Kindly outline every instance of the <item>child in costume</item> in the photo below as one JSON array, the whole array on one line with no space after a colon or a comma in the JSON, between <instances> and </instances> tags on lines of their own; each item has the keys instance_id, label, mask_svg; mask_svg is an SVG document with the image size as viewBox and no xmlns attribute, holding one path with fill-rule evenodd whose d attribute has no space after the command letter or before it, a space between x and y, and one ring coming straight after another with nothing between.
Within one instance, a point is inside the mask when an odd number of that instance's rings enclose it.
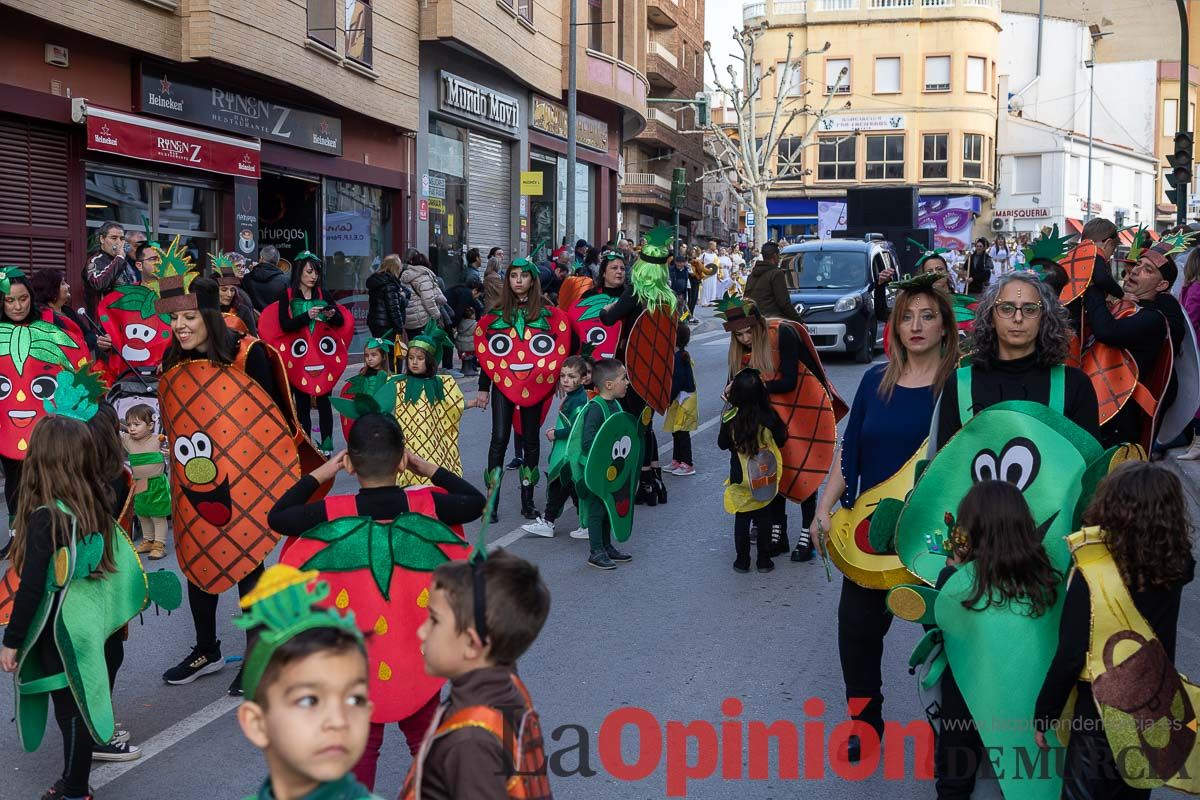
<instances>
[{"instance_id":1,"label":"child in costume","mask_svg":"<svg viewBox=\"0 0 1200 800\"><path fill-rule=\"evenodd\" d=\"M552 797L539 720L528 691L516 674L516 661L534 642L550 610L550 595L535 565L500 550L487 557L443 565L435 571L428 606L429 615L418 631L427 673L451 680L449 698L440 707L407 776L401 800L443 800L509 797L548 800Z\"/></svg>"},{"instance_id":2,"label":"child in costume","mask_svg":"<svg viewBox=\"0 0 1200 800\"><path fill-rule=\"evenodd\" d=\"M1007 481L985 480L972 485L958 506L957 519L943 548L947 553L946 566L938 577L937 588L941 589L957 570L970 564L974 574L971 592L961 603L969 612L985 611L990 606L1014 605L1025 611L1024 618L1036 618L1051 611L1056 604L1060 577L1051 564L1036 525L1020 489ZM976 725L948 664L941 676L941 727L935 750L935 777L938 798L970 798L975 786L977 765L983 763L984 749Z\"/></svg>"},{"instance_id":3,"label":"child in costume","mask_svg":"<svg viewBox=\"0 0 1200 800\"><path fill-rule=\"evenodd\" d=\"M392 376L390 355L394 352L395 346L392 331L387 331L379 337L369 338L365 343L363 353L364 363L358 374L349 378L342 389L340 398L331 398L332 405L338 410L342 417L343 434L347 439L354 420L364 412L364 407L376 411L380 410L378 401L368 401L367 406L362 406L363 398L373 398ZM359 405L355 406L356 398Z\"/></svg>"},{"instance_id":4,"label":"child in costume","mask_svg":"<svg viewBox=\"0 0 1200 800\"><path fill-rule=\"evenodd\" d=\"M607 570L615 569L617 563L629 563L633 556L618 549L612 544L613 522L606 507L596 495L586 478L588 464L594 456L597 462L614 461L611 453L592 453L602 426L610 417L622 413L621 400L629 389L629 380L624 366L614 359L602 359L594 364L593 381L599 395L585 406L576 424L580 432L580 450L585 460L583 468L575 473L577 491L579 495L581 508L586 508L586 524L589 536L590 550L588 564L597 568ZM632 442L624 442L624 453L621 457L625 462L617 472L624 472L626 467L631 466L639 472L641 462L629 457ZM625 515L632 514L632 508L626 495L622 511Z\"/></svg>"},{"instance_id":5,"label":"child in costume","mask_svg":"<svg viewBox=\"0 0 1200 800\"><path fill-rule=\"evenodd\" d=\"M354 614L315 606L331 592L327 583L317 580L317 571L301 572L284 564L268 568L256 589L240 601L245 612L236 622L250 633L243 702L238 709L238 722L247 739L264 752L269 774L258 792L245 800L274 800L278 798L328 798L332 800L370 800L375 797L348 772L361 755L367 740L372 704L368 696L368 664L362 635L356 627ZM297 702L297 696L304 696L312 702Z\"/></svg>"},{"instance_id":6,"label":"child in costume","mask_svg":"<svg viewBox=\"0 0 1200 800\"><path fill-rule=\"evenodd\" d=\"M1186 718L1200 696L1195 686L1182 681L1174 667L1182 588L1194 579L1195 565L1190 538L1191 525L1180 481L1174 472L1157 464L1127 461L1102 480L1083 518L1084 529L1067 537L1076 568L1067 589L1060 625L1057 650L1037 699L1034 718L1038 746L1045 748L1059 733L1060 717L1074 688L1076 696L1069 728L1063 786L1078 787L1078 797L1145 798L1160 785L1194 794L1200 791L1200 776L1190 769L1190 777L1179 767L1196 762L1196 738ZM1153 727L1167 736L1149 748L1135 726L1148 736ZM1108 649L1121 641L1125 659L1113 666ZM1148 688L1159 692L1151 702L1143 703ZM1141 714L1127 712L1131 698Z\"/></svg>"},{"instance_id":7,"label":"child in costume","mask_svg":"<svg viewBox=\"0 0 1200 800\"><path fill-rule=\"evenodd\" d=\"M138 517L144 536L136 549L139 554L149 554L149 559L158 560L165 556L168 519L171 513L170 487L165 472L165 461L162 449L163 437L154 432L154 410L147 404L137 404L127 409L125 417L125 433L122 440L134 478L134 512Z\"/></svg>"},{"instance_id":8,"label":"child in costume","mask_svg":"<svg viewBox=\"0 0 1200 800\"><path fill-rule=\"evenodd\" d=\"M523 530L535 535L549 538L554 535L554 522L560 517L568 499L574 500L578 510L578 499L567 462L568 456L568 441L572 429L588 399L583 383L584 376L587 372L587 363L582 356L570 356L564 363L559 380L559 388L563 395L555 426L546 432L546 439L552 443L547 472L548 483L545 515L532 522L522 526ZM570 534L572 538L582 539L588 536L582 520L580 526Z\"/></svg>"},{"instance_id":9,"label":"child in costume","mask_svg":"<svg viewBox=\"0 0 1200 800\"><path fill-rule=\"evenodd\" d=\"M281 563L322 570L323 579L335 586L339 607L355 611L364 632L373 632L367 641L371 667L372 695L376 702L367 749L354 770L359 781L372 789L386 723L398 723L414 755L436 709L442 681L425 678L417 659L416 630L421 621L421 594L428 598L428 572L451 557L466 558L467 546L444 525L460 526L481 517L485 499L477 489L450 470L428 462L407 449L404 434L393 416L368 412L355 421L348 439L348 448L288 489L269 513L269 527L289 538L281 555ZM332 496L310 503L320 484L332 479L343 469L357 478L362 488L356 496ZM378 547L368 520L412 524L412 517L442 532L435 537L426 532L413 536L392 526L384 535L390 545ZM434 486L397 487L395 475L407 469ZM357 518L368 518L358 531L327 533L339 525L358 522ZM350 548L359 534L364 540L358 549ZM334 539L339 547L321 545ZM421 557L420 562L411 561L411 553ZM444 543L445 550L431 543Z\"/></svg>"},{"instance_id":10,"label":"child in costume","mask_svg":"<svg viewBox=\"0 0 1200 800\"><path fill-rule=\"evenodd\" d=\"M686 322L680 322L677 327L675 361L672 380L671 403L664 417L664 432L671 433L673 438L673 462L663 470L673 475L686 476L695 475L691 438L691 434L698 426L698 404L693 361L686 348L690 341L690 328Z\"/></svg>"},{"instance_id":11,"label":"child in costume","mask_svg":"<svg viewBox=\"0 0 1200 800\"><path fill-rule=\"evenodd\" d=\"M736 558L732 568L739 573L748 573L750 568L750 527L753 522L757 532L757 569L760 573L773 571L771 535L774 510L772 503L778 492L781 464L779 449L787 440L788 430L771 404L766 388L757 370L746 368L737 373L731 382L728 397L729 409L723 414L717 442L719 449L730 451L730 474L726 483L725 510L734 514L734 535Z\"/></svg>"}]
</instances>

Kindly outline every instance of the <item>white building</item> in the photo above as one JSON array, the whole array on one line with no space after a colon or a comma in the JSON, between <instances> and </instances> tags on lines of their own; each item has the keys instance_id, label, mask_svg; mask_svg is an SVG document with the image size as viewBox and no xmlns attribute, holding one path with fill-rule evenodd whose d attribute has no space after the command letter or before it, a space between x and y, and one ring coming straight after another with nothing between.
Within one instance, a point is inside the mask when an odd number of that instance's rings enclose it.
<instances>
[{"instance_id":1,"label":"white building","mask_svg":"<svg viewBox=\"0 0 1200 800\"><path fill-rule=\"evenodd\" d=\"M1092 95L1088 66L1092 44L1087 27L1076 21L1047 18L1041 24L1041 62L1038 66L1039 18L1035 15L1003 13L1000 54L1001 98L1008 98L1008 114L1002 107L997 132L998 184L991 225L994 231L1033 231L1056 223L1063 232L1079 232L1088 212L1088 130L1092 130L1091 175L1091 216L1105 216L1123 225L1154 225L1156 158L1155 99L1156 61L1133 61L1096 64Z\"/></svg>"}]
</instances>

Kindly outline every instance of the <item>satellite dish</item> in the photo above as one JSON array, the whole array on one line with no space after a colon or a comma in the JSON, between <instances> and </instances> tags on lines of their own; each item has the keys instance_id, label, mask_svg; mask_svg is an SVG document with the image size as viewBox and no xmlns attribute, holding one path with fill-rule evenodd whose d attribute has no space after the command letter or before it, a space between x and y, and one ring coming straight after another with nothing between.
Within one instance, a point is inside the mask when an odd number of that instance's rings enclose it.
<instances>
[{"instance_id":1,"label":"satellite dish","mask_svg":"<svg viewBox=\"0 0 1200 800\"><path fill-rule=\"evenodd\" d=\"M1010 97L1008 107L1010 113L1018 114L1023 110L1024 102L1023 98L1019 95Z\"/></svg>"}]
</instances>

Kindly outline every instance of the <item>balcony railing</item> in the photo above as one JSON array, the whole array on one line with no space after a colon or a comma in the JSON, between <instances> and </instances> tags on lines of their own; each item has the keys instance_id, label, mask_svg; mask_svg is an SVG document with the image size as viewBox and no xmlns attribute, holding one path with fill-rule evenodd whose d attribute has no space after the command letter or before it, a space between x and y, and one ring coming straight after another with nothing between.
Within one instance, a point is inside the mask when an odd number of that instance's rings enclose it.
<instances>
[{"instance_id":1,"label":"balcony railing","mask_svg":"<svg viewBox=\"0 0 1200 800\"><path fill-rule=\"evenodd\" d=\"M649 109L649 119L677 131L678 126L675 115L661 109L655 108Z\"/></svg>"},{"instance_id":2,"label":"balcony railing","mask_svg":"<svg viewBox=\"0 0 1200 800\"><path fill-rule=\"evenodd\" d=\"M803 15L807 13L807 0L777 0L773 4L773 13L779 15Z\"/></svg>"},{"instance_id":3,"label":"balcony railing","mask_svg":"<svg viewBox=\"0 0 1200 800\"><path fill-rule=\"evenodd\" d=\"M858 0L817 0L817 5L816 10L820 12L858 11Z\"/></svg>"},{"instance_id":4,"label":"balcony railing","mask_svg":"<svg viewBox=\"0 0 1200 800\"><path fill-rule=\"evenodd\" d=\"M671 179L652 173L626 173L624 177L624 185L629 186L655 186L669 192L671 189Z\"/></svg>"},{"instance_id":5,"label":"balcony railing","mask_svg":"<svg viewBox=\"0 0 1200 800\"><path fill-rule=\"evenodd\" d=\"M743 0L743 16L746 23L765 18L773 19L777 16L804 16L811 12L857 12L861 7L870 12L903 11L916 8L931 9L962 7L989 9L999 12L1002 0Z\"/></svg>"},{"instance_id":6,"label":"balcony railing","mask_svg":"<svg viewBox=\"0 0 1200 800\"><path fill-rule=\"evenodd\" d=\"M756 19L762 18L766 16L766 4L765 0L752 0L745 3L743 9L744 22L748 23Z\"/></svg>"},{"instance_id":7,"label":"balcony railing","mask_svg":"<svg viewBox=\"0 0 1200 800\"><path fill-rule=\"evenodd\" d=\"M913 0L869 0L869 9L911 8L913 5Z\"/></svg>"},{"instance_id":8,"label":"balcony railing","mask_svg":"<svg viewBox=\"0 0 1200 800\"><path fill-rule=\"evenodd\" d=\"M674 68L678 69L678 60L674 53L667 47L656 41L651 40L647 42L650 53L659 57Z\"/></svg>"}]
</instances>

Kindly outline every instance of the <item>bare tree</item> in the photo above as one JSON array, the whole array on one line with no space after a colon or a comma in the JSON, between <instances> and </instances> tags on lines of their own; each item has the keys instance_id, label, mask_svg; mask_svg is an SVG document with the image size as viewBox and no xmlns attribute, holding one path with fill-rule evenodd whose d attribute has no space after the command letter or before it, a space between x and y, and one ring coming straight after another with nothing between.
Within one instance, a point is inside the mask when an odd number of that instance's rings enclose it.
<instances>
[{"instance_id":1,"label":"bare tree","mask_svg":"<svg viewBox=\"0 0 1200 800\"><path fill-rule=\"evenodd\" d=\"M713 116L706 132L705 149L716 164L700 177L721 176L741 204L755 215L754 244L760 246L766 241L767 193L779 181L800 179L812 171L804 168L803 152L813 144L819 120L827 115L847 76L847 69L843 68L832 85L827 87L807 76L803 69L805 58L826 52L831 45L827 42L819 49L806 49L793 57L793 33L787 33L787 51L784 61L756 74L756 52L759 40L769 27L766 21L734 31L734 39L742 53L732 57L741 64L740 77L734 65L727 66L728 82L720 76L708 40L703 44L714 74L714 88L726 108L732 107L734 122L718 123ZM759 136L759 102L765 81L776 73L781 66L776 86L787 87L778 93L765 135ZM814 86L827 95L818 109L808 102ZM788 136L794 129L800 136ZM778 150L785 141L787 150ZM842 108L850 108L848 99Z\"/></svg>"}]
</instances>

